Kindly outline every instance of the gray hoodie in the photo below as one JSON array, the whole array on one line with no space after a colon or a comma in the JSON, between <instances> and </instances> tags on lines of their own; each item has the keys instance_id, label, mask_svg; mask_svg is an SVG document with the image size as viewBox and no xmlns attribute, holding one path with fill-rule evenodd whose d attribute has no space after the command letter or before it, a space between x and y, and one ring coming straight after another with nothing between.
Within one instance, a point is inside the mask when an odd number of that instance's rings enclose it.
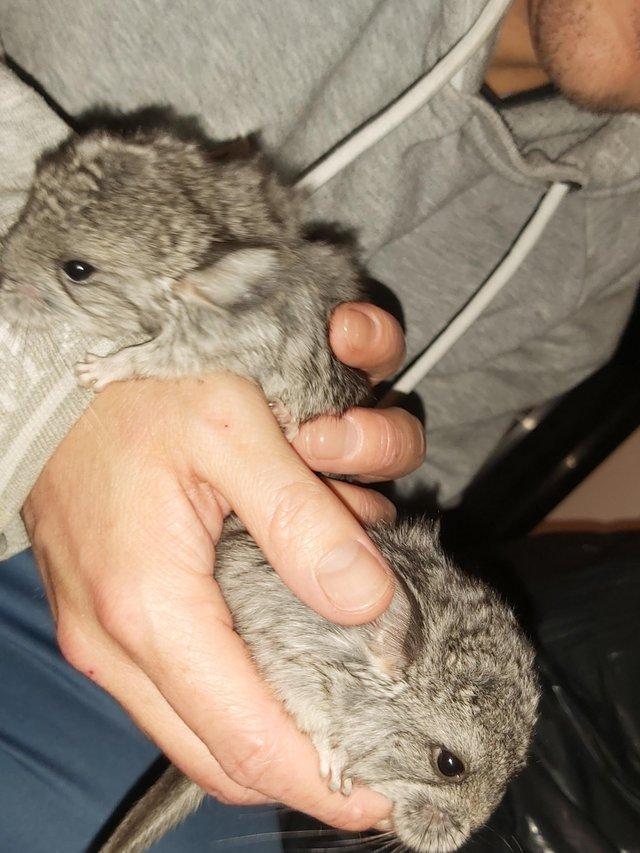
<instances>
[{"instance_id":1,"label":"gray hoodie","mask_svg":"<svg viewBox=\"0 0 640 853\"><path fill-rule=\"evenodd\" d=\"M522 413L566 391L609 358L626 322L640 276L640 245L634 213L640 199L640 116L592 115L555 95L529 104L492 106L479 91L494 35L490 33L452 80L409 118L336 175L311 197L316 217L356 229L370 273L395 293L405 314L409 362L445 327L505 255L553 180L575 184L505 289L417 386L428 418L429 455L423 469L399 484L406 495L418 485L437 489L441 501L454 500ZM285 168L299 174L386 107L451 50L482 12L486 0L242 0L155 0L92 0L91 4L57 0L0 0L0 30L5 51L68 116L102 104L125 111L161 103L200 117L210 135L225 138L256 131ZM81 340L70 330L61 330L59 340L31 338L26 344L0 320L0 356L4 379L0 392L0 523L6 557L28 544L17 513L46 460L91 399L75 388L70 366L87 347L107 353L110 342ZM64 136L68 128L35 92L0 64L0 235L19 213L37 152Z\"/></svg>"}]
</instances>

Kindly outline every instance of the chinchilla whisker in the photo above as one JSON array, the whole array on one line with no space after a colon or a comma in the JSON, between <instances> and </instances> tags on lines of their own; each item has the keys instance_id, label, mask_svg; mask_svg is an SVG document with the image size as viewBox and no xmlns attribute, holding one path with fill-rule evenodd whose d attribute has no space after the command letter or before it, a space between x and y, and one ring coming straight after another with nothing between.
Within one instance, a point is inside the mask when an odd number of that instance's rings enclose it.
<instances>
[{"instance_id":1,"label":"chinchilla whisker","mask_svg":"<svg viewBox=\"0 0 640 853\"><path fill-rule=\"evenodd\" d=\"M393 838L388 841L381 847L377 849L376 853L390 853L394 848L398 842L398 838Z\"/></svg>"},{"instance_id":2,"label":"chinchilla whisker","mask_svg":"<svg viewBox=\"0 0 640 853\"><path fill-rule=\"evenodd\" d=\"M336 850L344 850L345 848L340 846L340 842L338 838L334 843L330 843L330 846L322 847L316 847L316 846L309 848L310 853L335 853ZM362 847L354 846L346 849L351 850L356 850L365 849Z\"/></svg>"},{"instance_id":3,"label":"chinchilla whisker","mask_svg":"<svg viewBox=\"0 0 640 853\"><path fill-rule=\"evenodd\" d=\"M392 835L392 832L368 836L353 838L337 838L332 842L330 847L321 849L325 850L329 850L333 851L337 849L351 851L367 847L375 842ZM320 853L320 848L313 848L313 853Z\"/></svg>"},{"instance_id":4,"label":"chinchilla whisker","mask_svg":"<svg viewBox=\"0 0 640 853\"><path fill-rule=\"evenodd\" d=\"M432 813L428 823L422 830L421 841L420 846L426 843L433 824L434 819L434 815Z\"/></svg>"},{"instance_id":5,"label":"chinchilla whisker","mask_svg":"<svg viewBox=\"0 0 640 853\"><path fill-rule=\"evenodd\" d=\"M485 826L482 831L489 831L493 833L506 845L508 849L514 853L514 848L507 837L504 836L494 828L490 826ZM511 837L517 844L520 851L525 852L521 844L514 834L512 833Z\"/></svg>"},{"instance_id":6,"label":"chinchilla whisker","mask_svg":"<svg viewBox=\"0 0 640 853\"><path fill-rule=\"evenodd\" d=\"M347 850L351 853L354 851L365 850L371 847L372 844L378 840L376 838L370 839L364 838L347 845L343 840L338 839L329 846L320 848L316 847L311 848L312 853L335 853L335 851L342 851Z\"/></svg>"},{"instance_id":7,"label":"chinchilla whisker","mask_svg":"<svg viewBox=\"0 0 640 853\"><path fill-rule=\"evenodd\" d=\"M332 843L331 847L321 849L325 850L346 850L353 851L366 848L377 842L389 840L395 834L391 831L380 833L364 837L347 839L337 839ZM320 853L320 848L314 848L313 853Z\"/></svg>"},{"instance_id":8,"label":"chinchilla whisker","mask_svg":"<svg viewBox=\"0 0 640 853\"><path fill-rule=\"evenodd\" d=\"M337 835L338 830L330 828L322 828L324 829L292 830L281 832L282 837L310 837L317 836ZM340 843L344 843L351 842L358 839L349 838L343 842L340 838L336 840Z\"/></svg>"},{"instance_id":9,"label":"chinchilla whisker","mask_svg":"<svg viewBox=\"0 0 640 853\"><path fill-rule=\"evenodd\" d=\"M511 833L511 838L517 846L518 850L524 853L524 849L522 845L518 839L515 834ZM494 830L498 836L502 838L502 839L507 845L512 852L514 848L506 836L502 836Z\"/></svg>"},{"instance_id":10,"label":"chinchilla whisker","mask_svg":"<svg viewBox=\"0 0 640 853\"><path fill-rule=\"evenodd\" d=\"M250 844L270 840L276 840L282 838L311 838L328 835L335 834L337 830L316 828L318 829L273 831L252 834L231 836L211 842L207 847L212 849L240 841Z\"/></svg>"},{"instance_id":11,"label":"chinchilla whisker","mask_svg":"<svg viewBox=\"0 0 640 853\"><path fill-rule=\"evenodd\" d=\"M389 851L389 853L394 845L394 840L390 840L384 843L381 847L375 848L375 853L383 853L383 851Z\"/></svg>"}]
</instances>

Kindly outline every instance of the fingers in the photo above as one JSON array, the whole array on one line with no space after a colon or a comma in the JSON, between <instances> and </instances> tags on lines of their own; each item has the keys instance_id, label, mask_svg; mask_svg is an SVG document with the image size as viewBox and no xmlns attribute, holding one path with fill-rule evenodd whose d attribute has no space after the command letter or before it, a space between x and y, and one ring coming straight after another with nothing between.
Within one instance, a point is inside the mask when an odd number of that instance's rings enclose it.
<instances>
[{"instance_id":1,"label":"fingers","mask_svg":"<svg viewBox=\"0 0 640 853\"><path fill-rule=\"evenodd\" d=\"M237 794L237 787L229 787L225 777L244 792L253 792L310 814L327 823L350 829L361 829L371 825L388 814L390 804L385 798L365 789L356 789L349 798L329 792L319 773L318 758L309 740L297 731L282 706L262 683L242 641L220 618L221 600L212 579L187 572L169 599L163 590L145 612L144 623L135 625L120 614L116 620L108 619L109 631L158 688L168 704L216 757L224 776L216 775L216 769L209 760L205 763L214 788ZM192 745L190 754L202 765L202 757ZM179 766L186 766L183 756Z\"/></svg>"},{"instance_id":2,"label":"fingers","mask_svg":"<svg viewBox=\"0 0 640 853\"><path fill-rule=\"evenodd\" d=\"M294 446L312 469L331 473L355 475L364 481L389 480L404 476L419 467L424 458L426 446L424 431L419 421L405 410L398 408L383 409L354 409L341 418L323 417L302 426L294 442Z\"/></svg>"},{"instance_id":3,"label":"fingers","mask_svg":"<svg viewBox=\"0 0 640 853\"><path fill-rule=\"evenodd\" d=\"M374 618L388 606L393 595L394 581L391 571L356 519L333 492L312 473L283 437L259 389L237 378L225 377L220 393L213 395L215 407L202 425L199 458L194 460L197 478L208 482L225 496L283 580L299 598L327 618L343 624L360 624Z\"/></svg>"},{"instance_id":4,"label":"fingers","mask_svg":"<svg viewBox=\"0 0 640 853\"><path fill-rule=\"evenodd\" d=\"M404 361L405 353L404 335L398 321L387 312L368 303L345 303L336 308L331 319L330 328L330 342L335 355L345 364L363 370L374 384L395 374Z\"/></svg>"},{"instance_id":5,"label":"fingers","mask_svg":"<svg viewBox=\"0 0 640 853\"><path fill-rule=\"evenodd\" d=\"M55 500L43 501L37 511L41 556L56 553L46 570L56 588L60 643L69 662L114 694L178 765L223 800L254 802L265 797L306 811L327 822L349 829L362 829L384 818L391 806L385 798L360 788L347 798L329 792L320 777L316 753L260 679L245 646L232 629L231 618L211 574L215 539L220 531L223 509L217 498L224 493L288 584L321 613L350 624L371 619L388 604L393 592L392 575L354 517L338 497L314 475L284 439L257 387L229 376L213 379L184 381L167 396L154 397L154 384L140 382L122 418L100 420L101 431L77 431L47 476L59 485ZM150 418L148 413L162 410L163 418ZM80 492L71 487L79 481L84 485Z\"/></svg>"},{"instance_id":6,"label":"fingers","mask_svg":"<svg viewBox=\"0 0 640 853\"><path fill-rule=\"evenodd\" d=\"M205 791L220 801L240 805L256 805L270 802L269 797L240 785L227 776L205 745L189 728L174 711L150 679L115 643L110 641L96 626L89 639L85 623L82 635L76 626L68 630L69 619L58 629L58 639L61 650L68 662L108 692L118 701L133 720L170 760Z\"/></svg>"},{"instance_id":7,"label":"fingers","mask_svg":"<svg viewBox=\"0 0 640 853\"><path fill-rule=\"evenodd\" d=\"M352 484L330 479L323 479L326 484L343 502L363 525L373 525L380 522L392 523L397 515L397 511L393 503L385 497L372 489L366 489Z\"/></svg>"}]
</instances>

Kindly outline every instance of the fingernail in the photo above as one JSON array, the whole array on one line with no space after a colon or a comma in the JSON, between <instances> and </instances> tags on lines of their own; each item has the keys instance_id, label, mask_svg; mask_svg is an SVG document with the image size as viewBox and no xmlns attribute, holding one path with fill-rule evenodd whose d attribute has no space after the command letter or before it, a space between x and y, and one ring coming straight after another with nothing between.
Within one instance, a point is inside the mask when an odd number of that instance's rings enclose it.
<instances>
[{"instance_id":1,"label":"fingernail","mask_svg":"<svg viewBox=\"0 0 640 853\"><path fill-rule=\"evenodd\" d=\"M321 561L316 570L317 581L332 605L343 611L354 612L368 609L384 598L388 594L393 582L390 575L378 560L359 542L351 541L336 548Z\"/></svg>"},{"instance_id":2,"label":"fingernail","mask_svg":"<svg viewBox=\"0 0 640 853\"><path fill-rule=\"evenodd\" d=\"M343 329L348 343L351 348L355 350L361 350L368 349L374 342L378 330L378 326L370 316L361 309L354 307L350 307L344 312Z\"/></svg>"},{"instance_id":3,"label":"fingernail","mask_svg":"<svg viewBox=\"0 0 640 853\"><path fill-rule=\"evenodd\" d=\"M354 454L360 445L361 435L359 428L347 414L340 419L327 419L316 425L311 425L305 435L305 442L306 456L321 460L339 459Z\"/></svg>"}]
</instances>

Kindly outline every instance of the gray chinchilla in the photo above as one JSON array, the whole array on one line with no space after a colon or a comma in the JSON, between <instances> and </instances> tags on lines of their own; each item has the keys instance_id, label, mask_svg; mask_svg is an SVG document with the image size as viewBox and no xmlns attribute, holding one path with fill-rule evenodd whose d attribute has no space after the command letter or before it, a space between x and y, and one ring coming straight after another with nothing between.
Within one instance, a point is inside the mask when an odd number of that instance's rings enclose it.
<instances>
[{"instance_id":1,"label":"gray chinchilla","mask_svg":"<svg viewBox=\"0 0 640 853\"><path fill-rule=\"evenodd\" d=\"M98 391L111 381L143 376L176 377L226 369L257 381L276 408L290 438L299 423L320 414L340 414L369 396L365 376L335 359L328 344L328 318L338 303L363 298L358 269L351 253L328 244L304 239L297 194L283 186L260 154L236 159L220 158L200 144L184 141L166 132L142 133L127 139L104 131L70 139L40 161L25 209L6 239L0 263L3 278L0 299L5 316L15 322L45 329L63 320L89 333L112 338L126 334L141 342L102 358L89 354L77 368L79 383Z\"/></svg>"},{"instance_id":2,"label":"gray chinchilla","mask_svg":"<svg viewBox=\"0 0 640 853\"><path fill-rule=\"evenodd\" d=\"M488 586L464 575L445 558L432 529L424 521L377 526L367 531L394 570L399 583L390 609L372 624L346 628L328 622L298 600L270 568L256 545L235 519L229 521L216 553L216 577L233 616L236 629L247 643L259 669L303 731L310 735L319 753L321 770L333 789L349 793L353 779L387 795L393 802L392 830L409 849L431 853L457 850L475 829L482 827L499 802L509 779L524 765L536 716L538 693L531 647L524 638L511 611ZM132 810L101 853L139 853L197 807L205 794L172 766Z\"/></svg>"},{"instance_id":3,"label":"gray chinchilla","mask_svg":"<svg viewBox=\"0 0 640 853\"><path fill-rule=\"evenodd\" d=\"M324 413L342 413L368 396L366 378L333 358L328 340L328 319L337 303L362 298L356 264L347 250L305 239L297 194L283 186L259 156L221 161L197 143L185 142L165 132L124 139L103 131L69 140L40 162L25 211L7 237L0 261L0 307L14 321L43 329L65 321L88 333L114 338L125 335L141 342L103 358L90 356L77 368L80 383L98 390L110 381L136 376L174 377L225 369L258 381L290 437L299 423ZM353 779L387 795L394 803L392 827L400 841L415 851L455 851L496 807L510 778L524 764L535 720L538 695L532 652L511 612L487 586L462 574L448 562L426 521L374 527L368 531L397 575L397 590L390 609L371 625L345 628L328 622L304 605L283 585L237 520L228 521L217 550L216 575L240 635L247 643L259 669L301 729L312 737L330 787L349 793ZM132 811L103 850L115 853L142 851L198 805L204 793L172 767Z\"/></svg>"}]
</instances>

